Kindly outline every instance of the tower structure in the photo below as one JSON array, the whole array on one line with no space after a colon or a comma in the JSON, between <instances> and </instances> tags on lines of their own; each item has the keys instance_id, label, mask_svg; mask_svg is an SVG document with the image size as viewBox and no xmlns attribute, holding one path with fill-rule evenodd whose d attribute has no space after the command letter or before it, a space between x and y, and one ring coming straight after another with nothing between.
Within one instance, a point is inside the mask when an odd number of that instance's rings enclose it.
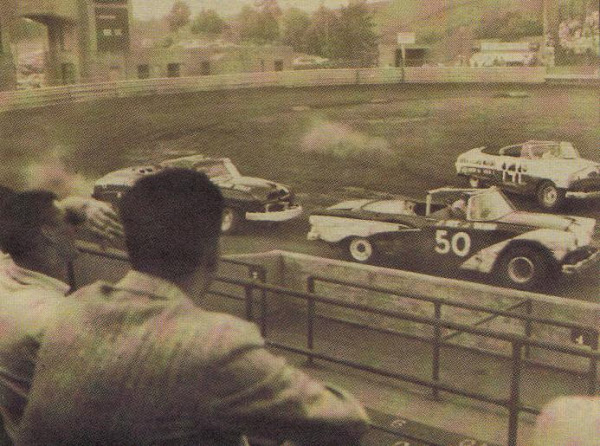
<instances>
[{"instance_id":1,"label":"tower structure","mask_svg":"<svg viewBox=\"0 0 600 446\"><path fill-rule=\"evenodd\" d=\"M12 59L7 32L11 21L20 18L26 18L42 24L47 28L48 48L45 58L46 80L50 85L60 85L98 80L106 80L126 77L130 40L131 5L129 0L0 0L0 31L2 32L0 42L0 73L8 73L12 67L3 65L3 59ZM1 81L3 77L14 77L14 63L11 75L0 75L0 89L10 88L10 81Z\"/></svg>"},{"instance_id":2,"label":"tower structure","mask_svg":"<svg viewBox=\"0 0 600 446\"><path fill-rule=\"evenodd\" d=\"M16 86L16 70L11 50L10 39L10 23L15 19L15 4L12 0L8 1L6 0L2 1L0 0L0 91L14 89Z\"/></svg>"}]
</instances>

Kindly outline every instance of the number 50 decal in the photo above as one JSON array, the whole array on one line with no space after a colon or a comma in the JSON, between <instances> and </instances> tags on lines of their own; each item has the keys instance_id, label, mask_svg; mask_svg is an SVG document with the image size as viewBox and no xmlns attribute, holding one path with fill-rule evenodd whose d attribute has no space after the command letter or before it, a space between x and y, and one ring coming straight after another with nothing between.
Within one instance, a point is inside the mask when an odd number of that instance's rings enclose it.
<instances>
[{"instance_id":1,"label":"number 50 decal","mask_svg":"<svg viewBox=\"0 0 600 446\"><path fill-rule=\"evenodd\" d=\"M436 245L435 247L435 251L440 254L447 254L451 251L456 255L463 258L469 254L471 246L471 240L469 235L464 232L460 232L456 233L449 238L447 230L437 230L435 236Z\"/></svg>"}]
</instances>

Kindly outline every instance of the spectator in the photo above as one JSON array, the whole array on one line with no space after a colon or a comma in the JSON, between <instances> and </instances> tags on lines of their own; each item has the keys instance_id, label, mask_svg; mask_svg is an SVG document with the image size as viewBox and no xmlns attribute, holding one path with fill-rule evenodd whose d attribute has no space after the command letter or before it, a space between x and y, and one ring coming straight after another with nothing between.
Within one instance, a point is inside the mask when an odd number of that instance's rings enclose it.
<instances>
[{"instance_id":1,"label":"spectator","mask_svg":"<svg viewBox=\"0 0 600 446\"><path fill-rule=\"evenodd\" d=\"M38 367L17 444L106 445L119 444L238 445L242 434L279 441L286 439L314 445L353 445L367 427L367 415L353 397L320 383L268 352L255 326L232 316L203 310L201 305L216 268L223 201L221 193L202 173L181 169L171 169L139 180L123 198L120 208L132 270L114 286L99 282L81 290L64 307L45 337L38 357Z\"/></svg>"},{"instance_id":2,"label":"spectator","mask_svg":"<svg viewBox=\"0 0 600 446\"><path fill-rule=\"evenodd\" d=\"M119 224L113 221L104 223L114 217L99 201L98 206L90 200L74 199L59 206L53 193L40 191L17 193L3 186L0 190L0 246L3 250L0 265L0 388L0 408L6 432L14 437L27 398L40 340L46 325L53 316L54 307L68 293L66 262L73 259L76 252L70 222L76 215L78 220L93 214L94 226L103 225L118 233Z\"/></svg>"}]
</instances>

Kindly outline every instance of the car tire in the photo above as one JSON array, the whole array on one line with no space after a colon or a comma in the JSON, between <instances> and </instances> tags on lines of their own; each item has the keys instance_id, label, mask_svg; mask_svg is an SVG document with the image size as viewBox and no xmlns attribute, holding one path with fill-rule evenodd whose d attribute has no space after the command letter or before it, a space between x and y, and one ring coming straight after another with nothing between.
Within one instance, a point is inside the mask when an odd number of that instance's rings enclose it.
<instances>
[{"instance_id":1,"label":"car tire","mask_svg":"<svg viewBox=\"0 0 600 446\"><path fill-rule=\"evenodd\" d=\"M467 179L468 185L472 188L477 189L481 188L485 188L486 186L485 182L481 179L477 177L471 176L470 175Z\"/></svg>"},{"instance_id":2,"label":"car tire","mask_svg":"<svg viewBox=\"0 0 600 446\"><path fill-rule=\"evenodd\" d=\"M347 251L350 259L356 262L361 263L370 263L374 261L377 257L377 253L376 249L371 241L366 238L356 237L349 240L347 244Z\"/></svg>"},{"instance_id":3,"label":"car tire","mask_svg":"<svg viewBox=\"0 0 600 446\"><path fill-rule=\"evenodd\" d=\"M242 225L243 220L241 215L239 211L233 208L229 207L225 207L223 210L221 226L221 234L234 234L239 230Z\"/></svg>"},{"instance_id":4,"label":"car tire","mask_svg":"<svg viewBox=\"0 0 600 446\"><path fill-rule=\"evenodd\" d=\"M527 246L521 246L512 248L503 254L500 260L498 270L502 283L510 287L522 290L532 290L538 288L547 283L548 279L552 277L552 265L545 253L533 247Z\"/></svg>"},{"instance_id":5,"label":"car tire","mask_svg":"<svg viewBox=\"0 0 600 446\"><path fill-rule=\"evenodd\" d=\"M536 195L537 195L537 200L539 205L546 210L555 210L559 208L562 204L565 198L565 192L563 189L559 189L555 184L549 181L545 181L538 187Z\"/></svg>"}]
</instances>

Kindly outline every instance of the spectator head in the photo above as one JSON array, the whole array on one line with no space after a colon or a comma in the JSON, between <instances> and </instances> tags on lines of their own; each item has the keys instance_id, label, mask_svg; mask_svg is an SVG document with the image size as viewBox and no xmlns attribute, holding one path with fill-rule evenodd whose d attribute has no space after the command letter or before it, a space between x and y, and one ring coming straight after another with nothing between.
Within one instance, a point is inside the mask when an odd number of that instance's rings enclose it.
<instances>
[{"instance_id":1,"label":"spectator head","mask_svg":"<svg viewBox=\"0 0 600 446\"><path fill-rule=\"evenodd\" d=\"M0 213L0 248L12 256L14 261L22 266L54 277L62 280L66 279L66 264L75 258L77 252L74 245L74 234L72 226L66 221L65 214L56 204L56 197L53 193L45 191L29 191L5 194Z\"/></svg>"},{"instance_id":2,"label":"spectator head","mask_svg":"<svg viewBox=\"0 0 600 446\"><path fill-rule=\"evenodd\" d=\"M15 191L12 189L8 187L0 185L0 209L1 209L5 201L6 201L15 195Z\"/></svg>"},{"instance_id":3,"label":"spectator head","mask_svg":"<svg viewBox=\"0 0 600 446\"><path fill-rule=\"evenodd\" d=\"M220 190L203 173L186 169L170 169L156 174L141 178L124 196L120 203L120 212L125 234L126 245L132 267L139 271L177 282L200 271L204 273L212 273L216 268L218 257L218 243L220 234L223 200Z\"/></svg>"}]
</instances>

